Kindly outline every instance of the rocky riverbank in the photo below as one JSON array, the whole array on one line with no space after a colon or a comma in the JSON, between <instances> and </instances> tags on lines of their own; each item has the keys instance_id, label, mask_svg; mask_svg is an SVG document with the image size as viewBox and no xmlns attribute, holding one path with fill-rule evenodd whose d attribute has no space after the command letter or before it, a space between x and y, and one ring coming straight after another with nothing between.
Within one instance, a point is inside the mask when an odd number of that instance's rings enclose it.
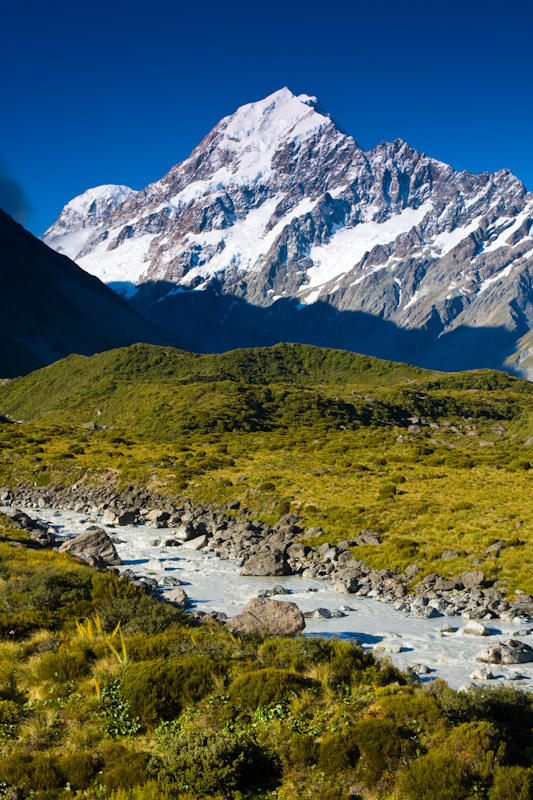
<instances>
[{"instance_id":1,"label":"rocky riverbank","mask_svg":"<svg viewBox=\"0 0 533 800\"><path fill-rule=\"evenodd\" d=\"M326 542L314 547L300 542L325 536L320 528L304 528L298 515L287 514L271 527L256 519L236 502L225 508L212 505L195 505L186 499L181 506L162 496L150 493L147 489L131 486L119 494L106 487L40 487L24 484L14 489L7 487L0 489L0 504L17 508L54 508L80 512L102 520L106 525L121 526L142 523L160 531L160 544L207 550L220 558L234 560L241 568L241 574L251 576L283 576L294 575L331 581L338 594L372 598L393 604L396 609L424 618L459 616L472 620L500 620L522 622L533 615L533 598L525 594L512 601L506 598L498 588L485 586L483 571L467 572L452 581L431 573L415 584L419 568L413 563L402 574L386 569L374 570L355 554L359 545L380 545L379 533L363 529L355 539L345 539L333 545ZM50 546L49 535L38 527L31 535L36 546Z\"/></svg>"}]
</instances>

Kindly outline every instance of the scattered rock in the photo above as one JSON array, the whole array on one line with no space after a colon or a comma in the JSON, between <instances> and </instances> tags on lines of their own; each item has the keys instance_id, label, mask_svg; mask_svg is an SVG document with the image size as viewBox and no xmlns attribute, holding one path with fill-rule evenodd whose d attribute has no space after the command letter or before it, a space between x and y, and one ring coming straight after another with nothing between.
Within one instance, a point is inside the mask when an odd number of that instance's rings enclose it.
<instances>
[{"instance_id":1,"label":"scattered rock","mask_svg":"<svg viewBox=\"0 0 533 800\"><path fill-rule=\"evenodd\" d=\"M459 557L460 553L456 551L445 551L441 553L441 559L446 560L454 559L458 557Z\"/></svg>"},{"instance_id":2,"label":"scattered rock","mask_svg":"<svg viewBox=\"0 0 533 800\"><path fill-rule=\"evenodd\" d=\"M431 672L430 668L426 665L419 663L414 663L409 665L408 669L414 672L418 675L425 675Z\"/></svg>"},{"instance_id":3,"label":"scattered rock","mask_svg":"<svg viewBox=\"0 0 533 800\"><path fill-rule=\"evenodd\" d=\"M278 576L290 574L290 569L287 564L285 555L280 550L272 552L268 551L260 552L247 559L244 563L240 574L244 576Z\"/></svg>"},{"instance_id":4,"label":"scattered rock","mask_svg":"<svg viewBox=\"0 0 533 800\"><path fill-rule=\"evenodd\" d=\"M178 608L182 609L186 609L191 607L191 603L186 591L179 587L177 587L169 591L164 594L164 598Z\"/></svg>"},{"instance_id":5,"label":"scattered rock","mask_svg":"<svg viewBox=\"0 0 533 800\"><path fill-rule=\"evenodd\" d=\"M462 633L476 636L480 636L484 637L493 635L489 628L488 628L480 622L475 620L470 620L467 624L462 630Z\"/></svg>"},{"instance_id":6,"label":"scattered rock","mask_svg":"<svg viewBox=\"0 0 533 800\"><path fill-rule=\"evenodd\" d=\"M492 672L489 667L479 667L470 674L470 679L475 680L491 680L495 679L495 676Z\"/></svg>"},{"instance_id":7,"label":"scattered rock","mask_svg":"<svg viewBox=\"0 0 533 800\"><path fill-rule=\"evenodd\" d=\"M378 643L373 646L373 652L378 653L387 653L396 654L402 652L402 646L400 641L396 639L392 638L387 638Z\"/></svg>"},{"instance_id":8,"label":"scattered rock","mask_svg":"<svg viewBox=\"0 0 533 800\"><path fill-rule=\"evenodd\" d=\"M359 534L355 540L355 544L359 546L370 545L376 546L381 543L381 538L379 533L371 529L363 529Z\"/></svg>"},{"instance_id":9,"label":"scattered rock","mask_svg":"<svg viewBox=\"0 0 533 800\"><path fill-rule=\"evenodd\" d=\"M182 549L199 550L205 548L208 542L209 538L206 534L184 542L182 543Z\"/></svg>"},{"instance_id":10,"label":"scattered rock","mask_svg":"<svg viewBox=\"0 0 533 800\"><path fill-rule=\"evenodd\" d=\"M527 663L533 661L533 648L519 640L509 639L491 645L485 650L476 656L476 660L488 663L501 664L512 664Z\"/></svg>"},{"instance_id":11,"label":"scattered rock","mask_svg":"<svg viewBox=\"0 0 533 800\"><path fill-rule=\"evenodd\" d=\"M278 636L294 636L305 628L305 622L303 614L295 603L287 601L280 601L267 598L253 598L244 608L241 613L232 618L227 624L229 630L238 633L264 632L269 635Z\"/></svg>"},{"instance_id":12,"label":"scattered rock","mask_svg":"<svg viewBox=\"0 0 533 800\"><path fill-rule=\"evenodd\" d=\"M483 584L485 580L485 576L482 571L478 570L479 571L466 572L461 575L461 580L463 585L465 589L469 589L477 587Z\"/></svg>"}]
</instances>

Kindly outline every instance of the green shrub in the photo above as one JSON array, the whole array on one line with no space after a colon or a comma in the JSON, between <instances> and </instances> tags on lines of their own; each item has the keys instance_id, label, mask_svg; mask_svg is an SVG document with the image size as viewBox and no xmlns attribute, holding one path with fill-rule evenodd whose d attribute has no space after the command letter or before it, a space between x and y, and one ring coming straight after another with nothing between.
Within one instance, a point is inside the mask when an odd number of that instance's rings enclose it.
<instances>
[{"instance_id":1,"label":"green shrub","mask_svg":"<svg viewBox=\"0 0 533 800\"><path fill-rule=\"evenodd\" d=\"M146 636L143 634L135 634L129 637L127 641L127 650L129 659L136 661L146 661L161 658L167 659L176 649L178 645L186 636L186 632L178 630L172 628L159 633Z\"/></svg>"},{"instance_id":2,"label":"green shrub","mask_svg":"<svg viewBox=\"0 0 533 800\"><path fill-rule=\"evenodd\" d=\"M397 694L386 697L380 698L380 704L383 710L385 717L393 719L398 724L411 727L416 724L422 726L431 726L437 722L441 714L440 709L436 701L433 697L423 695L415 696L407 694Z\"/></svg>"},{"instance_id":3,"label":"green shrub","mask_svg":"<svg viewBox=\"0 0 533 800\"><path fill-rule=\"evenodd\" d=\"M431 751L412 762L401 772L398 784L400 797L404 800L462 800L468 796L462 765L456 758L440 751Z\"/></svg>"},{"instance_id":4,"label":"green shrub","mask_svg":"<svg viewBox=\"0 0 533 800\"><path fill-rule=\"evenodd\" d=\"M319 746L314 736L306 734L295 734L291 736L289 743L290 757L292 762L306 767L316 763L319 755Z\"/></svg>"},{"instance_id":5,"label":"green shrub","mask_svg":"<svg viewBox=\"0 0 533 800\"><path fill-rule=\"evenodd\" d=\"M117 743L110 743L102 753L103 768L99 777L99 782L108 789L128 789L145 783L148 778L148 765L150 758L148 754L142 751L140 752L123 746Z\"/></svg>"},{"instance_id":6,"label":"green shrub","mask_svg":"<svg viewBox=\"0 0 533 800\"><path fill-rule=\"evenodd\" d=\"M519 766L499 766L494 770L493 777L493 782L488 794L488 800L532 800L533 796L533 773L531 768L526 768Z\"/></svg>"},{"instance_id":7,"label":"green shrub","mask_svg":"<svg viewBox=\"0 0 533 800\"><path fill-rule=\"evenodd\" d=\"M351 685L359 683L363 680L367 667L374 665L374 660L371 653L365 653L362 648L343 641L336 641L331 644L330 673L329 681L331 686Z\"/></svg>"},{"instance_id":8,"label":"green shrub","mask_svg":"<svg viewBox=\"0 0 533 800\"><path fill-rule=\"evenodd\" d=\"M69 650L60 648L57 652L51 652L43 654L40 659L37 666L37 673L40 680L62 683L69 681L74 681L87 674L89 667L89 660L92 655L90 651L86 652L82 650Z\"/></svg>"},{"instance_id":9,"label":"green shrub","mask_svg":"<svg viewBox=\"0 0 533 800\"><path fill-rule=\"evenodd\" d=\"M168 661L160 659L130 665L125 671L122 682L122 693L130 705L130 712L134 717L138 717L143 726L150 727L160 719L169 720L178 716L183 707L197 702L212 691L214 677L222 668L211 659L204 656L190 656L185 658Z\"/></svg>"},{"instance_id":10,"label":"green shrub","mask_svg":"<svg viewBox=\"0 0 533 800\"><path fill-rule=\"evenodd\" d=\"M57 629L61 623L61 616L59 612L45 611L26 610L21 612L9 613L0 613L0 639L19 640L24 638L33 632L42 628Z\"/></svg>"},{"instance_id":11,"label":"green shrub","mask_svg":"<svg viewBox=\"0 0 533 800\"><path fill-rule=\"evenodd\" d=\"M24 712L20 704L17 703L12 700L0 700L0 736L6 736L8 737L14 735Z\"/></svg>"},{"instance_id":12,"label":"green shrub","mask_svg":"<svg viewBox=\"0 0 533 800\"><path fill-rule=\"evenodd\" d=\"M360 719L352 729L354 739L359 749L361 756L361 764L363 779L369 785L374 785L391 765L400 758L401 754L412 749L409 741L402 737L399 728L392 720L376 718Z\"/></svg>"},{"instance_id":13,"label":"green shrub","mask_svg":"<svg viewBox=\"0 0 533 800\"><path fill-rule=\"evenodd\" d=\"M86 789L92 779L99 770L100 765L98 759L91 753L76 751L78 752L66 754L58 759L58 769L64 784L68 783L72 790L79 790Z\"/></svg>"},{"instance_id":14,"label":"green shrub","mask_svg":"<svg viewBox=\"0 0 533 800\"><path fill-rule=\"evenodd\" d=\"M450 734L448 741L449 752L455 753L467 771L477 778L487 780L495 768L503 760L505 749L505 744L501 743L498 731L491 723L485 722L465 723L453 729Z\"/></svg>"},{"instance_id":15,"label":"green shrub","mask_svg":"<svg viewBox=\"0 0 533 800\"><path fill-rule=\"evenodd\" d=\"M229 687L228 692L231 704L239 710L254 710L259 707L278 702L288 698L294 692L301 688L305 682L302 676L290 671L281 669L267 668L245 673L234 680Z\"/></svg>"},{"instance_id":16,"label":"green shrub","mask_svg":"<svg viewBox=\"0 0 533 800\"><path fill-rule=\"evenodd\" d=\"M384 500L394 498L397 492L396 485L391 483L387 483L380 486L378 493L378 499Z\"/></svg>"},{"instance_id":17,"label":"green shrub","mask_svg":"<svg viewBox=\"0 0 533 800\"><path fill-rule=\"evenodd\" d=\"M445 687L438 691L437 699L441 706L445 715L454 723L470 722L483 720L494 723L506 741L510 749L517 748L522 749L531 745L531 731L533 727L533 699L530 694L514 687L488 687L462 692L455 692Z\"/></svg>"},{"instance_id":18,"label":"green shrub","mask_svg":"<svg viewBox=\"0 0 533 800\"><path fill-rule=\"evenodd\" d=\"M220 792L227 796L236 791L250 790L257 782L268 785L277 774L277 768L258 747L245 738L238 738L227 732L208 729L202 730L193 729L177 735L168 734L160 737L158 744L157 758L153 765L159 776L173 781L179 789L187 789L202 796Z\"/></svg>"},{"instance_id":19,"label":"green shrub","mask_svg":"<svg viewBox=\"0 0 533 800\"><path fill-rule=\"evenodd\" d=\"M18 577L9 582L6 588L7 599L9 610L13 612L21 611L25 609L34 609L42 611L54 611L88 598L90 594L91 580L91 569L82 567L74 569L70 567L39 563L37 568Z\"/></svg>"},{"instance_id":20,"label":"green shrub","mask_svg":"<svg viewBox=\"0 0 533 800\"><path fill-rule=\"evenodd\" d=\"M326 774L333 777L343 773L347 770L354 767L359 756L359 751L354 734L333 733L324 737L319 745L317 763L318 768Z\"/></svg>"},{"instance_id":21,"label":"green shrub","mask_svg":"<svg viewBox=\"0 0 533 800\"><path fill-rule=\"evenodd\" d=\"M31 790L35 791L55 789L60 787L63 781L55 758L48 753L38 753L31 757L24 753L14 753L0 759L0 774L7 785L16 789Z\"/></svg>"},{"instance_id":22,"label":"green shrub","mask_svg":"<svg viewBox=\"0 0 533 800\"><path fill-rule=\"evenodd\" d=\"M293 639L284 637L266 639L258 648L258 654L261 662L267 666L274 666L279 669L285 669L299 671L303 671L306 666L330 661L333 643L320 637L297 637Z\"/></svg>"}]
</instances>

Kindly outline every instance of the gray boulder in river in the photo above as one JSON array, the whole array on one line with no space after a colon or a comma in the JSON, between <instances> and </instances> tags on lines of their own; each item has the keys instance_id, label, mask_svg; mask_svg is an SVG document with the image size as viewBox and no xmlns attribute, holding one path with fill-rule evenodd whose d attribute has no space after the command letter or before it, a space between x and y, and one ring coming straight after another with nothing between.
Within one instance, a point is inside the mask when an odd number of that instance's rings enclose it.
<instances>
[{"instance_id":1,"label":"gray boulder in river","mask_svg":"<svg viewBox=\"0 0 533 800\"><path fill-rule=\"evenodd\" d=\"M94 566L114 566L121 565L122 562L111 539L103 529L98 529L85 532L64 543L58 548L59 552L65 552L82 559Z\"/></svg>"},{"instance_id":2,"label":"gray boulder in river","mask_svg":"<svg viewBox=\"0 0 533 800\"><path fill-rule=\"evenodd\" d=\"M246 605L241 613L229 620L226 627L233 632L247 634L255 631L275 636L294 636L305 628L305 621L302 613L295 603L286 601L279 601L267 598L254 598Z\"/></svg>"}]
</instances>

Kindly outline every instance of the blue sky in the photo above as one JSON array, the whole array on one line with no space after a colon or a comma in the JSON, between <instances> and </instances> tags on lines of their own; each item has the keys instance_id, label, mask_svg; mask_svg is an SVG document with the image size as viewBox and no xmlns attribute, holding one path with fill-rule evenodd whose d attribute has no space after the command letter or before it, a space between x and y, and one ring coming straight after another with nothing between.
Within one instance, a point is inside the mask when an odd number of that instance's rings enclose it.
<instances>
[{"instance_id":1,"label":"blue sky","mask_svg":"<svg viewBox=\"0 0 533 800\"><path fill-rule=\"evenodd\" d=\"M218 120L244 103L259 99L286 85L296 93L314 94L364 149L401 136L414 147L455 167L476 172L508 167L533 190L532 130L533 126L531 36L533 13L532 0L419 2L312 2L271 0L267 3L206 1L194 4L165 0L140 3L112 0L75 3L70 0L32 1L5 6L2 16L3 120L0 135L0 204L19 203L26 228L39 235L56 219L65 202L86 189L103 183L122 183L138 189L159 178L174 164L184 159Z\"/></svg>"}]
</instances>

